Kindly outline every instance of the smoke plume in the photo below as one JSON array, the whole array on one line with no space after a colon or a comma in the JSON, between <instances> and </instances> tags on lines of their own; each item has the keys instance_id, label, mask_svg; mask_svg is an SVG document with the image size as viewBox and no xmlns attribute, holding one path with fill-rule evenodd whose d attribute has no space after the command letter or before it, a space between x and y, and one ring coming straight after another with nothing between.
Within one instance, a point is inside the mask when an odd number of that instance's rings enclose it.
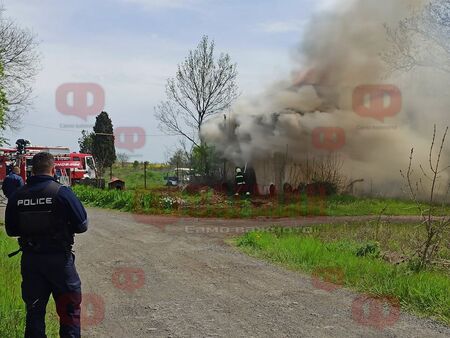
<instances>
[{"instance_id":1,"label":"smoke plume","mask_svg":"<svg viewBox=\"0 0 450 338\"><path fill-rule=\"evenodd\" d=\"M401 21L423 12L430 1L418 0L361 0L357 1L339 1L334 9L323 10L315 14L307 28L295 57L296 67L292 72L292 77L273 84L259 97L243 97L235 105L225 121L223 116L212 119L202 128L202 137L236 165L269 161L278 153L285 154L294 162L300 162L308 157L337 153L342 157L345 176L351 179L365 178L366 189L369 183L384 194L397 194L403 181L399 171L407 168L411 148L415 147L415 162L427 166L429 149L435 123L441 133L450 123L450 97L447 93L450 82L450 74L432 66L433 55L427 56L430 63L407 69L392 69L396 62L395 46L387 33L388 29L397 27ZM404 41L403 47L415 53L425 46L413 35L411 39ZM450 162L446 153L442 162L448 166Z\"/></svg>"}]
</instances>

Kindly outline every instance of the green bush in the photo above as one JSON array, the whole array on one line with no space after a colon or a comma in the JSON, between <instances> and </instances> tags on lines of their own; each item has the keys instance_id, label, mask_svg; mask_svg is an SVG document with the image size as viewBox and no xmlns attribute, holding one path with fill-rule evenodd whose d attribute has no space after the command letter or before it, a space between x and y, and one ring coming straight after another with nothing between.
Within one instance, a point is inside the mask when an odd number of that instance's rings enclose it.
<instances>
[{"instance_id":1,"label":"green bush","mask_svg":"<svg viewBox=\"0 0 450 338\"><path fill-rule=\"evenodd\" d=\"M357 249L356 252L356 256L363 257L371 257L376 258L380 257L381 251L379 243L371 241L371 242L361 244Z\"/></svg>"}]
</instances>

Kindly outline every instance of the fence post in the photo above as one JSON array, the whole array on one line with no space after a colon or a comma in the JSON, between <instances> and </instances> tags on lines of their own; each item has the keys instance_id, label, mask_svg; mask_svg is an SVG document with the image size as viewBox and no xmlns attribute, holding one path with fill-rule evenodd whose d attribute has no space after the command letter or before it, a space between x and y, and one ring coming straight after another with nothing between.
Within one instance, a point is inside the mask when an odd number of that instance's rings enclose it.
<instances>
[{"instance_id":1,"label":"fence post","mask_svg":"<svg viewBox=\"0 0 450 338\"><path fill-rule=\"evenodd\" d=\"M146 160L144 163L144 189L147 189L147 180L146 180L147 166L148 162Z\"/></svg>"}]
</instances>

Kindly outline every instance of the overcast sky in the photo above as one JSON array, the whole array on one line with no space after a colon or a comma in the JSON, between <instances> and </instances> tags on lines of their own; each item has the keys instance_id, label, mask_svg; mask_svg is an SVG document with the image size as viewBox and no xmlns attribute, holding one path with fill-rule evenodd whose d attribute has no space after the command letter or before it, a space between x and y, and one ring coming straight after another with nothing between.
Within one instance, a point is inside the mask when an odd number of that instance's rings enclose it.
<instances>
[{"instance_id":1,"label":"overcast sky","mask_svg":"<svg viewBox=\"0 0 450 338\"><path fill-rule=\"evenodd\" d=\"M319 3L323 5L331 1L303 0L143 0L84 0L72 1L50 0L2 0L6 14L22 26L30 28L37 36L40 43L39 49L42 56L41 70L35 84L34 108L25 116L22 129L16 133L8 133L7 137L14 143L17 138L28 138L33 144L70 146L72 151L78 151L77 140L82 126L94 125L95 117L91 116L85 120L76 116L65 115L58 111L55 102L55 91L61 85L67 83L95 83L103 88L105 95L105 109L110 115L116 128L144 128L146 136L145 145L139 149L118 149L118 152L125 152L141 160L156 162L165 161L167 151L173 150L178 142L176 137L162 136L153 115L155 105L164 98L165 79L174 76L177 64L183 60L189 50L195 48L204 33L215 40L217 52L227 52L238 65L238 82L243 96L256 94L273 81L285 77L292 68L292 55L301 39L303 27ZM122 139L124 144L136 142L137 135L133 141Z\"/></svg>"}]
</instances>

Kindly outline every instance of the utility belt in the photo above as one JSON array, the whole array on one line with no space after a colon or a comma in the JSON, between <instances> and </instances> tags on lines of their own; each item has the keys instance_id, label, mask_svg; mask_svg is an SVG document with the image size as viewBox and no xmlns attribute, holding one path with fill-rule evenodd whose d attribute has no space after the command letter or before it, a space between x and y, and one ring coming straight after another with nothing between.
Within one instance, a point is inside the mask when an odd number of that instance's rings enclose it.
<instances>
[{"instance_id":1,"label":"utility belt","mask_svg":"<svg viewBox=\"0 0 450 338\"><path fill-rule=\"evenodd\" d=\"M8 257L12 257L16 255L21 252L44 254L64 253L68 254L72 252L73 238L72 240L53 237L27 238L21 237L18 240L20 247L18 250L9 254Z\"/></svg>"}]
</instances>

